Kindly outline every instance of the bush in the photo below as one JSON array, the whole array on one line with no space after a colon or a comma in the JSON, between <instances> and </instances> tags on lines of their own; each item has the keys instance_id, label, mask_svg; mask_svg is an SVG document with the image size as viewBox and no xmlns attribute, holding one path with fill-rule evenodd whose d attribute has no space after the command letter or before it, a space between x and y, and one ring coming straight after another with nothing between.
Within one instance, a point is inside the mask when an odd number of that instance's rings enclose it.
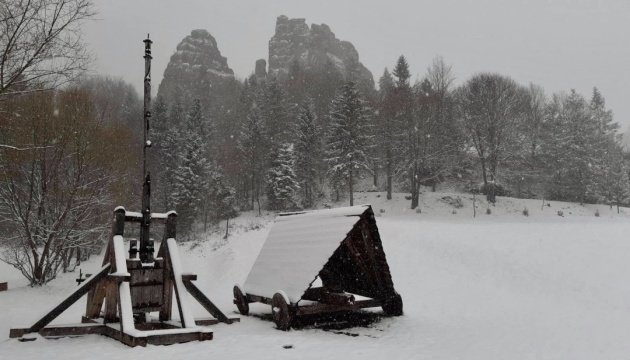
<instances>
[{"instance_id":1,"label":"bush","mask_svg":"<svg viewBox=\"0 0 630 360\"><path fill-rule=\"evenodd\" d=\"M529 215L529 213L527 207L525 207L522 213L523 213L524 216L528 217Z\"/></svg>"},{"instance_id":2,"label":"bush","mask_svg":"<svg viewBox=\"0 0 630 360\"><path fill-rule=\"evenodd\" d=\"M470 193L487 195L489 186L489 184L472 184L470 183L465 186L464 190ZM495 182L495 196L511 196L512 194L510 190L505 187L501 184Z\"/></svg>"},{"instance_id":3,"label":"bush","mask_svg":"<svg viewBox=\"0 0 630 360\"><path fill-rule=\"evenodd\" d=\"M455 198L454 198L450 196L445 196L440 199L440 200L445 203L450 205L457 209L461 208L464 206L463 202L459 196L458 196Z\"/></svg>"},{"instance_id":4,"label":"bush","mask_svg":"<svg viewBox=\"0 0 630 360\"><path fill-rule=\"evenodd\" d=\"M597 217L600 217L600 214L598 209L596 210L594 215Z\"/></svg>"},{"instance_id":5,"label":"bush","mask_svg":"<svg viewBox=\"0 0 630 360\"><path fill-rule=\"evenodd\" d=\"M486 214L490 215L492 212L490 208L487 208Z\"/></svg>"},{"instance_id":6,"label":"bush","mask_svg":"<svg viewBox=\"0 0 630 360\"><path fill-rule=\"evenodd\" d=\"M557 212L558 216L564 217L563 216L563 212L564 211L560 210Z\"/></svg>"}]
</instances>

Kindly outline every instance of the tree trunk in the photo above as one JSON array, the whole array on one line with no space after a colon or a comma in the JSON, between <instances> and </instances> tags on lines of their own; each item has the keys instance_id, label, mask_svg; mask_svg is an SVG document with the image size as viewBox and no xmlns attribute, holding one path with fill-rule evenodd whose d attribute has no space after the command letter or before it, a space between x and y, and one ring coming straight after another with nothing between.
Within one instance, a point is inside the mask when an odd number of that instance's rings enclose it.
<instances>
[{"instance_id":1,"label":"tree trunk","mask_svg":"<svg viewBox=\"0 0 630 360\"><path fill-rule=\"evenodd\" d=\"M416 176L417 172L417 166L418 165L414 164L414 168L411 177L410 181L411 187L411 209L415 209L418 206L419 202L419 185L418 180Z\"/></svg>"},{"instance_id":2,"label":"tree trunk","mask_svg":"<svg viewBox=\"0 0 630 360\"><path fill-rule=\"evenodd\" d=\"M373 179L373 184L374 188L377 188L378 186L378 168L377 166L374 170Z\"/></svg>"},{"instance_id":3,"label":"tree trunk","mask_svg":"<svg viewBox=\"0 0 630 360\"><path fill-rule=\"evenodd\" d=\"M350 206L353 206L353 173L352 169L350 170L349 183L350 203Z\"/></svg>"},{"instance_id":4,"label":"tree trunk","mask_svg":"<svg viewBox=\"0 0 630 360\"><path fill-rule=\"evenodd\" d=\"M225 239L227 239L229 234L229 216L226 221L226 232L224 238Z\"/></svg>"},{"instance_id":5,"label":"tree trunk","mask_svg":"<svg viewBox=\"0 0 630 360\"><path fill-rule=\"evenodd\" d=\"M482 174L484 185L486 185L488 184L487 177L487 173L486 164L484 159L483 157L479 160L481 160L482 172Z\"/></svg>"},{"instance_id":6,"label":"tree trunk","mask_svg":"<svg viewBox=\"0 0 630 360\"><path fill-rule=\"evenodd\" d=\"M389 147L387 150L387 200L391 200L392 198L392 165L391 150Z\"/></svg>"},{"instance_id":7,"label":"tree trunk","mask_svg":"<svg viewBox=\"0 0 630 360\"><path fill-rule=\"evenodd\" d=\"M496 187L495 182L494 175L491 175L491 180L487 185L487 201L490 203L496 203Z\"/></svg>"}]
</instances>

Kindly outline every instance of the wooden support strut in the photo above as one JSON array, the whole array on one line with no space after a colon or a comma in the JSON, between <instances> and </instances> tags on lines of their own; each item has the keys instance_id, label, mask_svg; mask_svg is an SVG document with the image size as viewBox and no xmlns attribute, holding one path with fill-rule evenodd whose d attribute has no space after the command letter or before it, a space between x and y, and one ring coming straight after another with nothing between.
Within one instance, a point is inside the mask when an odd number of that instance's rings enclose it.
<instances>
[{"instance_id":1,"label":"wooden support strut","mask_svg":"<svg viewBox=\"0 0 630 360\"><path fill-rule=\"evenodd\" d=\"M182 278L185 287L188 291L209 313L220 321L229 324L233 322L211 302L192 282L192 280L196 280L196 275L183 275Z\"/></svg>"},{"instance_id":2,"label":"wooden support strut","mask_svg":"<svg viewBox=\"0 0 630 360\"><path fill-rule=\"evenodd\" d=\"M94 286L108 275L111 265L107 264L96 274L84 283L67 298L45 315L28 329L27 333L31 333L38 332L42 329L63 312L72 305L90 290Z\"/></svg>"}]
</instances>

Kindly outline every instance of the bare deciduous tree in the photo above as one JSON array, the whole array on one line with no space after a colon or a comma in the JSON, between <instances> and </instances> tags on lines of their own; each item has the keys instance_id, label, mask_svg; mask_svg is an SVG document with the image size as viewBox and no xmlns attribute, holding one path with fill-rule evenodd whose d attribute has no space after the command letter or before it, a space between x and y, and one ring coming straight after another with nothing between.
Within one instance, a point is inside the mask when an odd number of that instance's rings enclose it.
<instances>
[{"instance_id":1,"label":"bare deciduous tree","mask_svg":"<svg viewBox=\"0 0 630 360\"><path fill-rule=\"evenodd\" d=\"M519 130L525 116L526 89L507 77L498 74L482 73L474 76L470 79L457 90L456 110L464 131L467 135L477 155L481 168L483 181L486 186L490 179L496 179L499 167L517 155L522 147L523 137Z\"/></svg>"},{"instance_id":2,"label":"bare deciduous tree","mask_svg":"<svg viewBox=\"0 0 630 360\"><path fill-rule=\"evenodd\" d=\"M95 14L91 0L2 0L0 4L0 102L9 95L51 89L72 81L86 71L91 62L91 57L83 41L80 27L83 22Z\"/></svg>"},{"instance_id":3,"label":"bare deciduous tree","mask_svg":"<svg viewBox=\"0 0 630 360\"><path fill-rule=\"evenodd\" d=\"M106 214L112 209L117 192L122 198L129 166L133 163L129 146L131 142L129 131L100 125L94 118L93 104L85 91L69 90L62 92L49 92L32 94L11 99L4 103L11 110L0 117L0 126L8 130L7 138L18 147L31 147L31 151L17 151L7 147L0 149L0 227L3 231L3 244L0 259L20 270L32 285L42 285L55 278L58 272L69 266L69 260L80 251L87 252L101 247L107 218Z\"/></svg>"}]
</instances>

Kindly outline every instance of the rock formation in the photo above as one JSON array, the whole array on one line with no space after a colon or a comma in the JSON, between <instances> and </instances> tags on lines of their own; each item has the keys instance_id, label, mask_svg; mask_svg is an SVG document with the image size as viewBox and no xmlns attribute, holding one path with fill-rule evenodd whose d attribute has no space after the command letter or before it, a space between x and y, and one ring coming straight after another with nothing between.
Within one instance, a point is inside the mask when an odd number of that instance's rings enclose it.
<instances>
[{"instance_id":1,"label":"rock formation","mask_svg":"<svg viewBox=\"0 0 630 360\"><path fill-rule=\"evenodd\" d=\"M220 91L220 85L234 81L234 71L229 68L226 58L221 55L214 37L207 30L193 30L191 35L185 37L177 46L177 50L171 57L158 91L158 95L170 100L173 95L188 92L196 97L208 98L208 92Z\"/></svg>"},{"instance_id":2,"label":"rock formation","mask_svg":"<svg viewBox=\"0 0 630 360\"><path fill-rule=\"evenodd\" d=\"M269 42L269 75L276 76L281 80L286 79L292 66L296 64L303 69L317 73L322 73L327 66L333 65L345 79L351 79L357 82L361 88L374 89L373 75L359 60L358 52L350 42L339 40L326 24L312 24L310 29L303 18L291 19L283 15L277 18L275 34Z\"/></svg>"}]
</instances>

